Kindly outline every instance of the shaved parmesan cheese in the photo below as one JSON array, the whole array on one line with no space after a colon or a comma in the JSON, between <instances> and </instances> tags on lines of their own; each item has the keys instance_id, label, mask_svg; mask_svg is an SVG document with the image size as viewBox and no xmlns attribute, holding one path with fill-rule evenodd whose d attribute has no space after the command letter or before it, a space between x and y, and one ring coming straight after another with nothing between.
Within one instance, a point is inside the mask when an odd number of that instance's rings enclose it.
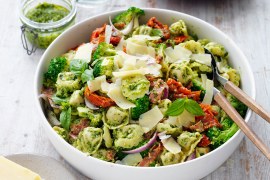
<instances>
[{"instance_id":1,"label":"shaved parmesan cheese","mask_svg":"<svg viewBox=\"0 0 270 180\"><path fill-rule=\"evenodd\" d=\"M190 125L195 122L195 116L188 112L189 111L184 110L180 115L176 116L169 116L169 117L165 122L175 126L179 127L179 128L191 126Z\"/></svg>"},{"instance_id":2,"label":"shaved parmesan cheese","mask_svg":"<svg viewBox=\"0 0 270 180\"><path fill-rule=\"evenodd\" d=\"M183 46L178 45L174 47L174 49L171 47L166 48L164 52L166 56L166 60L171 63L178 62L180 62L184 60L188 61L189 60L191 55L192 55L192 52L187 49L182 47Z\"/></svg>"},{"instance_id":3,"label":"shaved parmesan cheese","mask_svg":"<svg viewBox=\"0 0 270 180\"><path fill-rule=\"evenodd\" d=\"M143 128L144 132L145 133L149 132L151 130L157 125L160 120L162 120L163 116L162 112L160 110L156 105L155 107L148 111L140 115L139 121L139 125Z\"/></svg>"},{"instance_id":4,"label":"shaved parmesan cheese","mask_svg":"<svg viewBox=\"0 0 270 180\"><path fill-rule=\"evenodd\" d=\"M102 92L107 93L108 93L110 88L113 84L111 84L106 81L102 81L101 83L101 87L100 85Z\"/></svg>"},{"instance_id":5,"label":"shaved parmesan cheese","mask_svg":"<svg viewBox=\"0 0 270 180\"><path fill-rule=\"evenodd\" d=\"M201 74L202 84L202 86L205 90L206 88L207 75L205 74Z\"/></svg>"},{"instance_id":6,"label":"shaved parmesan cheese","mask_svg":"<svg viewBox=\"0 0 270 180\"><path fill-rule=\"evenodd\" d=\"M206 88L206 93L202 102L203 104L207 104L211 105L213 96L213 89L214 85L212 80L207 79L206 82L206 86L205 90Z\"/></svg>"},{"instance_id":7,"label":"shaved parmesan cheese","mask_svg":"<svg viewBox=\"0 0 270 180\"><path fill-rule=\"evenodd\" d=\"M132 166L136 166L138 163L142 161L142 157L140 153L136 153L134 154L129 154L124 158L121 160L121 164Z\"/></svg>"},{"instance_id":8,"label":"shaved parmesan cheese","mask_svg":"<svg viewBox=\"0 0 270 180\"><path fill-rule=\"evenodd\" d=\"M119 78L119 77L123 78L124 77L136 75L140 74L144 75L145 73L145 69L136 69L138 70L134 70L124 71L114 72L112 73L114 77Z\"/></svg>"},{"instance_id":9,"label":"shaved parmesan cheese","mask_svg":"<svg viewBox=\"0 0 270 180\"><path fill-rule=\"evenodd\" d=\"M116 47L115 49L118 51L122 51L121 52L123 51L123 47L126 46L126 40L125 42L124 37L122 37L120 41Z\"/></svg>"},{"instance_id":10,"label":"shaved parmesan cheese","mask_svg":"<svg viewBox=\"0 0 270 180\"><path fill-rule=\"evenodd\" d=\"M161 140L161 143L162 141L164 148L165 146L165 149L174 154L180 153L181 151L181 147L171 136L170 138L164 139Z\"/></svg>"},{"instance_id":11,"label":"shaved parmesan cheese","mask_svg":"<svg viewBox=\"0 0 270 180\"><path fill-rule=\"evenodd\" d=\"M108 25L106 25L105 32L105 41L108 45L110 43L110 39L112 34L112 26Z\"/></svg>"},{"instance_id":12,"label":"shaved parmesan cheese","mask_svg":"<svg viewBox=\"0 0 270 180\"><path fill-rule=\"evenodd\" d=\"M91 60L91 57L93 48L93 44L89 43L85 43L87 44L84 44L78 47L78 48L73 59L80 59L85 60L88 64Z\"/></svg>"},{"instance_id":13,"label":"shaved parmesan cheese","mask_svg":"<svg viewBox=\"0 0 270 180\"><path fill-rule=\"evenodd\" d=\"M136 40L135 40L131 38L127 40L127 47L126 45L127 54L134 55L139 55L137 54L144 55L149 55L153 57L154 59L155 57L155 49L152 47L148 47L144 41Z\"/></svg>"},{"instance_id":14,"label":"shaved parmesan cheese","mask_svg":"<svg viewBox=\"0 0 270 180\"><path fill-rule=\"evenodd\" d=\"M163 67L159 64L152 64L147 66L146 66L145 70L145 74L150 74L156 77L160 77L162 76L161 67Z\"/></svg>"},{"instance_id":15,"label":"shaved parmesan cheese","mask_svg":"<svg viewBox=\"0 0 270 180\"><path fill-rule=\"evenodd\" d=\"M191 56L191 60L192 59L202 64L204 64L208 66L211 66L211 59L212 61L211 56L210 54L192 54Z\"/></svg>"},{"instance_id":16,"label":"shaved parmesan cheese","mask_svg":"<svg viewBox=\"0 0 270 180\"><path fill-rule=\"evenodd\" d=\"M195 116L187 111L188 110L185 110L178 116L177 117L176 125L179 127L188 127L193 123L195 123Z\"/></svg>"},{"instance_id":17,"label":"shaved parmesan cheese","mask_svg":"<svg viewBox=\"0 0 270 180\"><path fill-rule=\"evenodd\" d=\"M87 82L89 90L92 92L99 90L101 88L101 84L104 82L106 82L106 76L104 75L102 76L96 77L95 79Z\"/></svg>"},{"instance_id":18,"label":"shaved parmesan cheese","mask_svg":"<svg viewBox=\"0 0 270 180\"><path fill-rule=\"evenodd\" d=\"M109 90L108 95L120 108L124 109L128 109L134 107L136 107L136 105L127 100L122 94L121 89L121 87L119 86L111 86Z\"/></svg>"}]
</instances>

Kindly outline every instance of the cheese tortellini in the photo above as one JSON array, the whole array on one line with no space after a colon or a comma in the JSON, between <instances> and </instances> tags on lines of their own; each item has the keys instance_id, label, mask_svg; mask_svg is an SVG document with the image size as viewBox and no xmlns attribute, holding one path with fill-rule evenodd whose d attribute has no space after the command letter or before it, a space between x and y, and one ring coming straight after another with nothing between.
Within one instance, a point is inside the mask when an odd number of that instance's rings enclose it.
<instances>
[{"instance_id":1,"label":"cheese tortellini","mask_svg":"<svg viewBox=\"0 0 270 180\"><path fill-rule=\"evenodd\" d=\"M184 85L188 84L192 79L194 75L194 73L190 67L189 66L188 62L184 61L180 63L174 63L170 65L168 74L169 78L172 78L180 82Z\"/></svg>"},{"instance_id":2,"label":"cheese tortellini","mask_svg":"<svg viewBox=\"0 0 270 180\"><path fill-rule=\"evenodd\" d=\"M217 56L224 57L228 55L228 53L224 47L224 46L221 45L215 42L211 42L207 44L206 43L205 48L210 51L213 55Z\"/></svg>"},{"instance_id":3,"label":"cheese tortellini","mask_svg":"<svg viewBox=\"0 0 270 180\"><path fill-rule=\"evenodd\" d=\"M90 127L86 127L79 133L78 137L75 141L73 145L75 147L85 153L90 154L94 154L99 148L102 142L102 135L103 133L102 129L98 128Z\"/></svg>"},{"instance_id":4,"label":"cheese tortellini","mask_svg":"<svg viewBox=\"0 0 270 180\"><path fill-rule=\"evenodd\" d=\"M178 135L177 141L180 145L182 147L182 151L186 154L185 155L189 156L194 150L197 145L200 141L202 137L202 136L199 132L191 133L193 132L184 131L179 137Z\"/></svg>"},{"instance_id":5,"label":"cheese tortellini","mask_svg":"<svg viewBox=\"0 0 270 180\"><path fill-rule=\"evenodd\" d=\"M116 106L113 106L109 108L104 117L104 124L110 129L115 129L123 126L128 124L129 122L129 114L128 110L125 110L121 108Z\"/></svg>"},{"instance_id":6,"label":"cheese tortellini","mask_svg":"<svg viewBox=\"0 0 270 180\"><path fill-rule=\"evenodd\" d=\"M141 75L137 75L133 76L127 77L122 80L122 85L121 87L123 95L127 98L131 100L134 100L138 98L141 98L149 91L150 83L146 78L145 76Z\"/></svg>"},{"instance_id":7,"label":"cheese tortellini","mask_svg":"<svg viewBox=\"0 0 270 180\"><path fill-rule=\"evenodd\" d=\"M200 43L193 40L190 40L185 42L180 44L181 46L191 51L192 53L197 54L204 54L205 52L203 47Z\"/></svg>"},{"instance_id":8,"label":"cheese tortellini","mask_svg":"<svg viewBox=\"0 0 270 180\"><path fill-rule=\"evenodd\" d=\"M175 154L174 154L170 152L165 149L160 156L160 158L163 166L164 165L168 165L180 163L184 161L186 157L183 153L184 152L182 152Z\"/></svg>"},{"instance_id":9,"label":"cheese tortellini","mask_svg":"<svg viewBox=\"0 0 270 180\"><path fill-rule=\"evenodd\" d=\"M114 130L113 134L114 136L114 144L116 148L119 148L128 149L138 145L143 139L143 136L144 132L141 126L136 124L130 124Z\"/></svg>"}]
</instances>

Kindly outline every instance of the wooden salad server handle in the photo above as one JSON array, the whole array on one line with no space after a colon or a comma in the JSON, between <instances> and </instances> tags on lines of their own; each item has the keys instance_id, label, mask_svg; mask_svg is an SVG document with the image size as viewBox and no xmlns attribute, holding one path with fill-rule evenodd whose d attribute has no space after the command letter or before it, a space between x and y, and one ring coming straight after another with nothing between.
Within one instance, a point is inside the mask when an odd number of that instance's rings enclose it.
<instances>
[{"instance_id":1,"label":"wooden salad server handle","mask_svg":"<svg viewBox=\"0 0 270 180\"><path fill-rule=\"evenodd\" d=\"M254 100L245 93L238 87L231 82L229 81L227 81L224 85L224 89L226 90L233 95L247 106L253 111L264 119L269 123L270 123L270 114L265 110Z\"/></svg>"},{"instance_id":2,"label":"wooden salad server handle","mask_svg":"<svg viewBox=\"0 0 270 180\"><path fill-rule=\"evenodd\" d=\"M243 132L253 143L268 159L269 161L270 159L270 150L262 141L247 124L243 118L240 115L231 105L225 97L219 92L214 95L214 99L219 105L228 115L238 126Z\"/></svg>"}]
</instances>

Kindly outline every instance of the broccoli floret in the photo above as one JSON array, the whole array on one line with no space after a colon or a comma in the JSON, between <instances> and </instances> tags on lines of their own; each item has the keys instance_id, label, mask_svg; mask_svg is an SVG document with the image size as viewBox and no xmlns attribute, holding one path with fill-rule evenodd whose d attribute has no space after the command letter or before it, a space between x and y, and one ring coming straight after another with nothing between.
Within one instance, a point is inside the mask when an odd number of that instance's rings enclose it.
<instances>
[{"instance_id":1,"label":"broccoli floret","mask_svg":"<svg viewBox=\"0 0 270 180\"><path fill-rule=\"evenodd\" d=\"M81 87L80 81L73 72L61 72L63 73L59 73L58 76L56 83L56 86L57 90L56 95L59 97L67 97L73 92L76 90L80 89Z\"/></svg>"},{"instance_id":2,"label":"broccoli floret","mask_svg":"<svg viewBox=\"0 0 270 180\"><path fill-rule=\"evenodd\" d=\"M224 130L220 130L219 128L215 127L210 128L207 132L207 136L209 137L211 141L211 146L212 144L213 148L217 148L218 147L224 143L229 139L237 132L239 128L238 127L234 122L228 129Z\"/></svg>"},{"instance_id":3,"label":"broccoli floret","mask_svg":"<svg viewBox=\"0 0 270 180\"><path fill-rule=\"evenodd\" d=\"M102 123L102 114L100 113L95 112L86 107L79 107L77 108L78 114L81 117L88 118L90 121L89 125L93 127L101 127Z\"/></svg>"},{"instance_id":4,"label":"broccoli floret","mask_svg":"<svg viewBox=\"0 0 270 180\"><path fill-rule=\"evenodd\" d=\"M192 85L191 90L194 91L201 91L200 98L201 99L203 99L205 95L206 91L204 87L203 89L202 82L200 82L200 81L196 79L192 79Z\"/></svg>"},{"instance_id":5,"label":"broccoli floret","mask_svg":"<svg viewBox=\"0 0 270 180\"><path fill-rule=\"evenodd\" d=\"M146 94L144 97L136 99L134 102L134 104L137 106L133 108L131 108L131 117L134 121L135 120L139 119L140 115L148 111L149 109L150 102L148 97Z\"/></svg>"},{"instance_id":6,"label":"broccoli floret","mask_svg":"<svg viewBox=\"0 0 270 180\"><path fill-rule=\"evenodd\" d=\"M143 15L145 14L143 10L139 8L134 7L130 7L128 10L121 13L116 16L112 21L112 22L116 28L120 29L124 29L126 26L127 25L131 22L133 18L135 18L134 21L138 21L139 16Z\"/></svg>"},{"instance_id":7,"label":"broccoli floret","mask_svg":"<svg viewBox=\"0 0 270 180\"><path fill-rule=\"evenodd\" d=\"M226 130L230 128L232 126L233 122L228 116L227 116L223 118L221 122L222 128L222 130Z\"/></svg>"},{"instance_id":8,"label":"broccoli floret","mask_svg":"<svg viewBox=\"0 0 270 180\"><path fill-rule=\"evenodd\" d=\"M227 99L230 103L243 118L245 117L247 110L247 106L245 105L235 97L229 93L227 93L226 97Z\"/></svg>"},{"instance_id":9,"label":"broccoli floret","mask_svg":"<svg viewBox=\"0 0 270 180\"><path fill-rule=\"evenodd\" d=\"M104 42L103 42L99 44L96 50L93 55L93 59L94 61L101 58L105 57L112 56L116 55L116 50L115 50L113 45L112 44L108 44Z\"/></svg>"},{"instance_id":10,"label":"broccoli floret","mask_svg":"<svg viewBox=\"0 0 270 180\"><path fill-rule=\"evenodd\" d=\"M64 57L58 57L51 59L48 69L48 71L44 74L44 78L43 85L46 87L54 87L54 85L57 79L59 73L63 71L68 67L66 58Z\"/></svg>"},{"instance_id":11,"label":"broccoli floret","mask_svg":"<svg viewBox=\"0 0 270 180\"><path fill-rule=\"evenodd\" d=\"M94 77L96 77L100 76L105 75L110 78L112 75L112 74L114 67L114 60L111 58L103 58L105 59L101 59L96 62L93 69L93 73Z\"/></svg>"}]
</instances>

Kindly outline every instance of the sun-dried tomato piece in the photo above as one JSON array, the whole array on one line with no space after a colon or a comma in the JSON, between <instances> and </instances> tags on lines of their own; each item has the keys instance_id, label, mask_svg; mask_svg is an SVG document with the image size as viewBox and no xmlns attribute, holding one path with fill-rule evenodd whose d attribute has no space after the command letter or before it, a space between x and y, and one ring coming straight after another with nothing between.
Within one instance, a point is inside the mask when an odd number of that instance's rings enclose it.
<instances>
[{"instance_id":1,"label":"sun-dried tomato piece","mask_svg":"<svg viewBox=\"0 0 270 180\"><path fill-rule=\"evenodd\" d=\"M87 86L85 89L84 95L87 99L88 100L93 104L96 106L105 108L115 105L115 102L111 99L107 97L101 96L93 92L90 92L89 88Z\"/></svg>"},{"instance_id":2,"label":"sun-dried tomato piece","mask_svg":"<svg viewBox=\"0 0 270 180\"><path fill-rule=\"evenodd\" d=\"M199 143L198 144L199 147L205 147L209 146L211 142L209 138L210 137L207 137L204 133L203 136Z\"/></svg>"}]
</instances>

